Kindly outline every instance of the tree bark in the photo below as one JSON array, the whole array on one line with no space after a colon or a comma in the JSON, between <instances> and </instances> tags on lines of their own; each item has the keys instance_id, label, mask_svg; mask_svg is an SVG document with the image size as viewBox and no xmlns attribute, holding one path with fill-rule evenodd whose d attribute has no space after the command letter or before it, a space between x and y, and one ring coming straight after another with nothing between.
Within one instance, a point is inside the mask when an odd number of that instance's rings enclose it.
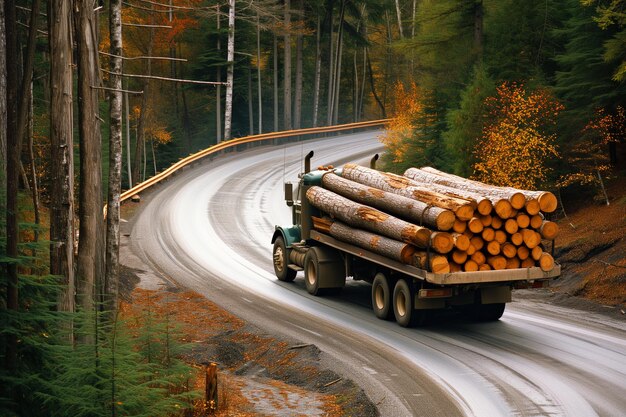
<instances>
[{"instance_id":1,"label":"tree bark","mask_svg":"<svg viewBox=\"0 0 626 417\"><path fill-rule=\"evenodd\" d=\"M216 87L216 143L222 142L222 122L221 99L221 85L222 69L219 65L216 70L217 74L216 80L218 83ZM216 47L218 55L221 56L221 23L220 6L219 4L216 6L217 10L216 18L217 20L217 30L218 34Z\"/></svg>"},{"instance_id":2,"label":"tree bark","mask_svg":"<svg viewBox=\"0 0 626 417\"><path fill-rule=\"evenodd\" d=\"M408 243L402 242L369 232L363 230L355 229L341 222L333 222L329 230L329 234L337 239L360 247L394 260L407 264L413 264L413 254L417 251L416 247Z\"/></svg>"},{"instance_id":3,"label":"tree bark","mask_svg":"<svg viewBox=\"0 0 626 417\"><path fill-rule=\"evenodd\" d=\"M332 172L324 175L322 179L322 183L325 188L359 203L368 205L411 221L416 224L424 224L437 230L446 231L451 229L454 223L455 217L451 211L431 206L416 200L392 193L373 188L341 177Z\"/></svg>"},{"instance_id":4,"label":"tree bark","mask_svg":"<svg viewBox=\"0 0 626 417\"><path fill-rule=\"evenodd\" d=\"M18 134L17 130L18 118L16 104L18 99L18 82L17 65L7 65L6 101L12 105L7 107L6 136L7 140L6 215L6 254L8 258L18 260L18 243L19 239L18 222L18 196L21 138ZM4 5L6 44L6 63L17 63L17 34L15 0L5 0ZM19 309L18 280L17 265L14 261L5 263L7 284L6 291L6 309L14 312ZM6 340L5 365L7 370L14 370L17 365L17 335L9 333Z\"/></svg>"},{"instance_id":5,"label":"tree bark","mask_svg":"<svg viewBox=\"0 0 626 417\"><path fill-rule=\"evenodd\" d=\"M284 33L283 37L284 45L284 60L283 64L284 68L283 73L283 126L284 130L292 130L292 92L291 69L291 19L290 0L285 0L284 5Z\"/></svg>"},{"instance_id":6,"label":"tree bark","mask_svg":"<svg viewBox=\"0 0 626 417\"><path fill-rule=\"evenodd\" d=\"M453 211L460 220L466 221L472 218L474 213L474 208L471 202L437 193L419 185L415 182L408 178L389 173L385 173L353 164L346 164L343 168L342 175L343 177L359 183L421 201L427 204Z\"/></svg>"},{"instance_id":7,"label":"tree bark","mask_svg":"<svg viewBox=\"0 0 626 417\"><path fill-rule=\"evenodd\" d=\"M274 87L273 96L273 113L274 131L279 131L279 97L278 92L279 88L278 83L278 39L275 33L273 40L273 83Z\"/></svg>"},{"instance_id":8,"label":"tree bark","mask_svg":"<svg viewBox=\"0 0 626 417\"><path fill-rule=\"evenodd\" d=\"M224 130L224 140L226 141L231 139L232 133L232 123L234 76L234 62L235 40L235 0L229 0L228 40L227 49L227 61L228 65L227 72L227 79L225 103Z\"/></svg>"},{"instance_id":9,"label":"tree bark","mask_svg":"<svg viewBox=\"0 0 626 417\"><path fill-rule=\"evenodd\" d=\"M399 38L402 39L404 38L402 22L401 11L400 4L399 0L395 0L395 4L397 19L399 34Z\"/></svg>"},{"instance_id":10,"label":"tree bark","mask_svg":"<svg viewBox=\"0 0 626 417\"><path fill-rule=\"evenodd\" d=\"M50 3L49 11L51 100L50 111L51 173L53 177L51 182L50 243L50 273L63 277L64 288L59 297L57 308L61 311L75 312L75 295L76 287L74 271L74 245L75 241L74 226L74 184L73 135L73 97L72 48L73 43L70 0L55 0Z\"/></svg>"},{"instance_id":11,"label":"tree bark","mask_svg":"<svg viewBox=\"0 0 626 417\"><path fill-rule=\"evenodd\" d=\"M301 128L302 114L303 65L303 36L302 32L304 27L304 17L305 9L303 0L299 0L298 5L301 14L296 41L296 60L295 81L294 104L293 125L295 129Z\"/></svg>"},{"instance_id":12,"label":"tree bark","mask_svg":"<svg viewBox=\"0 0 626 417\"><path fill-rule=\"evenodd\" d=\"M257 10L256 17L256 24L257 46L257 81L258 119L258 133L261 134L263 133L263 111L262 88L262 82L261 59L261 37L260 18Z\"/></svg>"},{"instance_id":13,"label":"tree bark","mask_svg":"<svg viewBox=\"0 0 626 417\"><path fill-rule=\"evenodd\" d=\"M6 45L5 12L4 6L0 6L0 51L2 51L0 54L0 181L4 182L6 178L7 156L7 99L7 82ZM4 212L4 201L0 205L0 212ZM4 236L6 230L0 230L0 237Z\"/></svg>"},{"instance_id":14,"label":"tree bark","mask_svg":"<svg viewBox=\"0 0 626 417\"><path fill-rule=\"evenodd\" d=\"M320 88L321 70L321 57L320 36L321 26L320 19L319 15L317 19L316 42L316 51L315 60L314 81L313 104L313 127L317 127L318 123L319 107Z\"/></svg>"},{"instance_id":15,"label":"tree bark","mask_svg":"<svg viewBox=\"0 0 626 417\"><path fill-rule=\"evenodd\" d=\"M431 232L426 228L417 226L394 217L375 209L352 201L315 185L307 190L306 197L313 206L351 226L374 232L395 240L413 244L422 248L428 248Z\"/></svg>"},{"instance_id":16,"label":"tree bark","mask_svg":"<svg viewBox=\"0 0 626 417\"><path fill-rule=\"evenodd\" d=\"M119 239L120 204L122 157L122 91L122 77L116 74L122 74L122 35L121 0L110 0L109 21L110 50L111 56L110 61L110 86L112 90L109 97L110 122L109 139L109 165L106 232L106 267L104 287L105 295L105 308L109 311L114 311L117 307L118 286L119 278Z\"/></svg>"},{"instance_id":17,"label":"tree bark","mask_svg":"<svg viewBox=\"0 0 626 417\"><path fill-rule=\"evenodd\" d=\"M102 203L101 144L100 121L98 114L98 100L97 91L91 87L99 85L97 54L98 56L98 42L96 36L97 27L95 21L95 14L92 0L80 0L75 3L75 23L78 64L79 133L80 159L80 229L77 264L78 290L78 302L83 311L93 311L98 277L103 275L103 228Z\"/></svg>"}]
</instances>

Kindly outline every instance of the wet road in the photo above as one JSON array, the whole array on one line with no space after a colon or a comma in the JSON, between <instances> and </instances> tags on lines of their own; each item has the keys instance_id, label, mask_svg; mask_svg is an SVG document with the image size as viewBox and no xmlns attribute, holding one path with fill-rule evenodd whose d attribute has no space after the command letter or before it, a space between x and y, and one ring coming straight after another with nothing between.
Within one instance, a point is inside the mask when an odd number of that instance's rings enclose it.
<instances>
[{"instance_id":1,"label":"wet road","mask_svg":"<svg viewBox=\"0 0 626 417\"><path fill-rule=\"evenodd\" d=\"M280 283L273 275L270 239L276 224L289 225L291 214L283 199L283 181L297 182L297 175L302 169L302 157L310 150L316 151L311 166L332 164L336 166L349 161L364 163L380 148L375 131L291 145L261 148L238 154L228 155L182 173L153 191L136 218L131 237L133 250L163 275L203 294L225 308L271 333L278 332L318 346L323 352L328 366L360 384L384 416L596 416L626 416L626 324L586 313L526 300L515 301L509 305L502 319L495 323L471 323L458 316L442 316L436 325L419 329L407 329L376 319L370 309L370 285L349 280L341 295L330 297L312 297L306 291L301 274L293 283Z\"/></svg>"}]
</instances>

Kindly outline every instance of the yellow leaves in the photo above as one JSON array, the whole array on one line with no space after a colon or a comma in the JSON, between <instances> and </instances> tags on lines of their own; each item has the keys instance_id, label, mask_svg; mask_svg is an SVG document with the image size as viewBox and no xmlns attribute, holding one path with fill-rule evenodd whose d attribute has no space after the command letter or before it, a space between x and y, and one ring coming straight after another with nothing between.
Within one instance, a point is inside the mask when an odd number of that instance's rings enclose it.
<instances>
[{"instance_id":1,"label":"yellow leaves","mask_svg":"<svg viewBox=\"0 0 626 417\"><path fill-rule=\"evenodd\" d=\"M404 161L410 148L410 142L418 130L432 121L425 116L425 96L422 90L413 82L407 88L401 83L397 83L394 87L394 98L392 118L387 125L385 132L380 138L381 142L387 147L387 151L394 156L393 163L399 163Z\"/></svg>"},{"instance_id":2,"label":"yellow leaves","mask_svg":"<svg viewBox=\"0 0 626 417\"><path fill-rule=\"evenodd\" d=\"M550 159L559 156L555 145L556 135L548 132L555 126L557 115L564 107L545 91L539 90L527 93L522 85L503 83L497 90L496 96L487 98L486 103L490 109L491 122L484 127L482 137L474 151L477 162L474 166L477 179L500 186L511 186L524 189L533 189L546 180L549 170L546 164Z\"/></svg>"}]
</instances>

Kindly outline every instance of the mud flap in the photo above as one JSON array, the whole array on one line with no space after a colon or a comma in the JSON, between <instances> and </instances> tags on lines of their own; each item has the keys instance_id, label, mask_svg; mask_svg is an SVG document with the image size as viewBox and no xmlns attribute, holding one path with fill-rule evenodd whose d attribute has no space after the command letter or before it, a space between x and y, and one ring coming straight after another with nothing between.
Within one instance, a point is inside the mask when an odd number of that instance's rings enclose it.
<instances>
[{"instance_id":1,"label":"mud flap","mask_svg":"<svg viewBox=\"0 0 626 417\"><path fill-rule=\"evenodd\" d=\"M508 286L501 286L497 287L485 287L480 290L481 292L481 304L486 304L507 303L511 301L511 288Z\"/></svg>"}]
</instances>

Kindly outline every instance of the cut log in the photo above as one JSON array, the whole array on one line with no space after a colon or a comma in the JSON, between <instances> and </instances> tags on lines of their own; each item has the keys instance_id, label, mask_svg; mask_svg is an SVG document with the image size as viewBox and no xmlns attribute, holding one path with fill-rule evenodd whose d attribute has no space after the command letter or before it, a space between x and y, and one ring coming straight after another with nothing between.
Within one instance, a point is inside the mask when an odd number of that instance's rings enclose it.
<instances>
[{"instance_id":1,"label":"cut log","mask_svg":"<svg viewBox=\"0 0 626 417\"><path fill-rule=\"evenodd\" d=\"M484 254L482 252L478 251L471 255L471 259L479 265L479 266L485 263L486 262L486 258Z\"/></svg>"},{"instance_id":2,"label":"cut log","mask_svg":"<svg viewBox=\"0 0 626 417\"><path fill-rule=\"evenodd\" d=\"M539 261L543 252L543 249L539 246L537 246L531 249L531 258L535 261Z\"/></svg>"},{"instance_id":3,"label":"cut log","mask_svg":"<svg viewBox=\"0 0 626 417\"><path fill-rule=\"evenodd\" d=\"M467 228L467 223L466 221L462 221L458 219L456 219L453 225L452 231L459 233L463 233Z\"/></svg>"},{"instance_id":4,"label":"cut log","mask_svg":"<svg viewBox=\"0 0 626 417\"><path fill-rule=\"evenodd\" d=\"M515 234L518 231L519 227L516 219L507 219L504 226L505 231L511 235Z\"/></svg>"},{"instance_id":5,"label":"cut log","mask_svg":"<svg viewBox=\"0 0 626 417\"><path fill-rule=\"evenodd\" d=\"M489 241L487 244L486 249L489 254L493 256L498 255L501 251L501 246L497 241L493 240L494 241Z\"/></svg>"},{"instance_id":6,"label":"cut log","mask_svg":"<svg viewBox=\"0 0 626 417\"><path fill-rule=\"evenodd\" d=\"M521 263L521 261L516 257L512 257L514 258L507 258L506 263L506 269L516 269L520 267Z\"/></svg>"},{"instance_id":7,"label":"cut log","mask_svg":"<svg viewBox=\"0 0 626 417\"><path fill-rule=\"evenodd\" d=\"M446 231L451 229L455 220L455 216L453 212L438 207L430 206L425 203L399 195L363 185L339 176L333 172L328 172L322 176L322 183L325 188L353 201L370 206L410 221L415 224L422 225L426 225L437 230Z\"/></svg>"},{"instance_id":8,"label":"cut log","mask_svg":"<svg viewBox=\"0 0 626 417\"><path fill-rule=\"evenodd\" d=\"M534 260L531 258L527 258L523 260L522 259L520 266L522 268L530 268L535 266L535 260Z\"/></svg>"},{"instance_id":9,"label":"cut log","mask_svg":"<svg viewBox=\"0 0 626 417\"><path fill-rule=\"evenodd\" d=\"M521 246L517 247L517 256L520 260L524 261L525 259L529 258L530 254L530 250L525 246Z\"/></svg>"},{"instance_id":10,"label":"cut log","mask_svg":"<svg viewBox=\"0 0 626 417\"><path fill-rule=\"evenodd\" d=\"M536 198L539 203L541 211L546 213L550 213L555 211L558 205L558 201L556 197L553 193L544 191L523 191L527 198Z\"/></svg>"},{"instance_id":11,"label":"cut log","mask_svg":"<svg viewBox=\"0 0 626 417\"><path fill-rule=\"evenodd\" d=\"M459 233L451 233L455 248L462 251L467 251L470 245L470 238L467 236L463 234Z\"/></svg>"},{"instance_id":12,"label":"cut log","mask_svg":"<svg viewBox=\"0 0 626 417\"><path fill-rule=\"evenodd\" d=\"M507 262L505 257L499 255L497 256L492 256L487 258L487 263L493 268L491 269L500 270L504 270L506 267Z\"/></svg>"},{"instance_id":13,"label":"cut log","mask_svg":"<svg viewBox=\"0 0 626 417\"><path fill-rule=\"evenodd\" d=\"M541 242L541 235L533 230L529 229L523 229L522 232L523 241L526 246L530 249L532 249L538 246Z\"/></svg>"},{"instance_id":14,"label":"cut log","mask_svg":"<svg viewBox=\"0 0 626 417\"><path fill-rule=\"evenodd\" d=\"M512 234L510 238L510 240L514 245L519 246L523 244L523 236L521 232L515 232L517 233Z\"/></svg>"},{"instance_id":15,"label":"cut log","mask_svg":"<svg viewBox=\"0 0 626 417\"><path fill-rule=\"evenodd\" d=\"M415 225L394 217L368 206L357 203L321 187L313 186L307 190L306 197L313 206L339 220L353 227L366 230L385 236L389 238L407 243L411 243L421 248L427 248L430 240L431 230Z\"/></svg>"},{"instance_id":16,"label":"cut log","mask_svg":"<svg viewBox=\"0 0 626 417\"><path fill-rule=\"evenodd\" d=\"M527 214L523 213L519 213L516 217L516 222L517 220L518 227L524 229L524 228L528 228L530 224L530 218Z\"/></svg>"},{"instance_id":17,"label":"cut log","mask_svg":"<svg viewBox=\"0 0 626 417\"><path fill-rule=\"evenodd\" d=\"M430 268L431 272L436 273L447 273L451 272L451 270L449 262L445 256L437 255L431 257L430 264Z\"/></svg>"},{"instance_id":18,"label":"cut log","mask_svg":"<svg viewBox=\"0 0 626 417\"><path fill-rule=\"evenodd\" d=\"M341 173L343 177L359 183L386 191L394 193L423 202L429 205L451 210L461 220L467 221L473 217L476 202L445 195L435 192L409 178L390 173L386 173L354 164L345 164Z\"/></svg>"},{"instance_id":19,"label":"cut log","mask_svg":"<svg viewBox=\"0 0 626 417\"><path fill-rule=\"evenodd\" d=\"M461 272L463 271L463 267L460 265L453 262L450 262L449 267L450 265L450 272Z\"/></svg>"},{"instance_id":20,"label":"cut log","mask_svg":"<svg viewBox=\"0 0 626 417\"><path fill-rule=\"evenodd\" d=\"M488 242L493 241L495 238L495 232L492 228L488 227L484 228L481 234L481 235L483 239L484 240Z\"/></svg>"},{"instance_id":21,"label":"cut log","mask_svg":"<svg viewBox=\"0 0 626 417\"><path fill-rule=\"evenodd\" d=\"M459 264L464 264L468 258L468 256L467 252L458 250L454 250L452 253L452 261Z\"/></svg>"},{"instance_id":22,"label":"cut log","mask_svg":"<svg viewBox=\"0 0 626 417\"><path fill-rule=\"evenodd\" d=\"M452 237L449 233L445 232L433 232L431 235L431 240L430 245L432 249L439 253L444 254L448 253L453 250L454 246L454 241Z\"/></svg>"},{"instance_id":23,"label":"cut log","mask_svg":"<svg viewBox=\"0 0 626 417\"><path fill-rule=\"evenodd\" d=\"M554 240L558 233L559 229L558 224L554 222L550 221L544 220L539 228L539 232L544 239L549 240Z\"/></svg>"},{"instance_id":24,"label":"cut log","mask_svg":"<svg viewBox=\"0 0 626 417\"><path fill-rule=\"evenodd\" d=\"M501 228L503 224L503 219L498 216L493 216L491 224L491 227L494 229L499 229Z\"/></svg>"},{"instance_id":25,"label":"cut log","mask_svg":"<svg viewBox=\"0 0 626 417\"><path fill-rule=\"evenodd\" d=\"M447 195L449 195L468 200L472 200L476 202L476 210L482 215L490 214L493 208L493 203L491 199L483 194L470 190L457 187L452 184L441 176L429 173L416 168L410 168L405 171L404 176L413 180L419 183L429 184L429 188L431 188L435 191Z\"/></svg>"},{"instance_id":26,"label":"cut log","mask_svg":"<svg viewBox=\"0 0 626 417\"><path fill-rule=\"evenodd\" d=\"M499 216L503 218L508 218L508 212L513 208L519 209L525 206L526 196L519 190L513 191L503 187L498 187L490 185L477 181L470 180L465 178L443 172L430 167L424 167L419 170L442 177L438 181L448 186L473 192L487 197L493 202L494 209ZM412 175L414 168L409 168L404 175Z\"/></svg>"},{"instance_id":27,"label":"cut log","mask_svg":"<svg viewBox=\"0 0 626 417\"><path fill-rule=\"evenodd\" d=\"M475 236L471 238L470 239L470 244L477 250L481 250L484 246L484 240L479 236Z\"/></svg>"},{"instance_id":28,"label":"cut log","mask_svg":"<svg viewBox=\"0 0 626 417\"><path fill-rule=\"evenodd\" d=\"M504 244L507 240L508 237L505 231L501 230L496 230L495 232L495 236L494 240L500 244Z\"/></svg>"},{"instance_id":29,"label":"cut log","mask_svg":"<svg viewBox=\"0 0 626 417\"><path fill-rule=\"evenodd\" d=\"M487 271L492 270L491 266L489 264L485 263L480 265L479 266L479 271Z\"/></svg>"},{"instance_id":30,"label":"cut log","mask_svg":"<svg viewBox=\"0 0 626 417\"><path fill-rule=\"evenodd\" d=\"M471 260L466 261L464 265L463 266L463 270L467 272L471 272L478 271L479 267L477 263L474 261L470 259Z\"/></svg>"},{"instance_id":31,"label":"cut log","mask_svg":"<svg viewBox=\"0 0 626 417\"><path fill-rule=\"evenodd\" d=\"M524 206L527 213L532 216L537 215L540 211L541 210L540 205L537 199L533 198L531 198L526 200L525 206Z\"/></svg>"},{"instance_id":32,"label":"cut log","mask_svg":"<svg viewBox=\"0 0 626 417\"><path fill-rule=\"evenodd\" d=\"M470 231L475 234L478 234L482 232L485 226L483 224L479 218L475 217L474 217L468 221L467 226Z\"/></svg>"},{"instance_id":33,"label":"cut log","mask_svg":"<svg viewBox=\"0 0 626 417\"><path fill-rule=\"evenodd\" d=\"M554 267L554 260L552 256L548 253L547 252L543 252L539 260L539 265L542 270L542 271L546 272L551 271Z\"/></svg>"},{"instance_id":34,"label":"cut log","mask_svg":"<svg viewBox=\"0 0 626 417\"><path fill-rule=\"evenodd\" d=\"M517 255L517 247L508 241L507 243L503 244L501 249L502 253L505 257L510 259L516 257Z\"/></svg>"},{"instance_id":35,"label":"cut log","mask_svg":"<svg viewBox=\"0 0 626 417\"><path fill-rule=\"evenodd\" d=\"M477 251L476 247L471 244L470 245L466 251L468 255L468 256L472 256L473 254L477 252Z\"/></svg>"},{"instance_id":36,"label":"cut log","mask_svg":"<svg viewBox=\"0 0 626 417\"><path fill-rule=\"evenodd\" d=\"M334 221L329 228L329 234L340 241L353 244L362 248L406 264L413 264L413 256L417 250L415 246L366 231L353 228L341 222Z\"/></svg>"},{"instance_id":37,"label":"cut log","mask_svg":"<svg viewBox=\"0 0 626 417\"><path fill-rule=\"evenodd\" d=\"M481 215L479 218L484 227L491 226L492 222L492 216L490 215Z\"/></svg>"},{"instance_id":38,"label":"cut log","mask_svg":"<svg viewBox=\"0 0 626 417\"><path fill-rule=\"evenodd\" d=\"M534 229L539 229L544 219L542 215L540 214L535 214L537 215L533 215L530 220L530 227Z\"/></svg>"}]
</instances>

